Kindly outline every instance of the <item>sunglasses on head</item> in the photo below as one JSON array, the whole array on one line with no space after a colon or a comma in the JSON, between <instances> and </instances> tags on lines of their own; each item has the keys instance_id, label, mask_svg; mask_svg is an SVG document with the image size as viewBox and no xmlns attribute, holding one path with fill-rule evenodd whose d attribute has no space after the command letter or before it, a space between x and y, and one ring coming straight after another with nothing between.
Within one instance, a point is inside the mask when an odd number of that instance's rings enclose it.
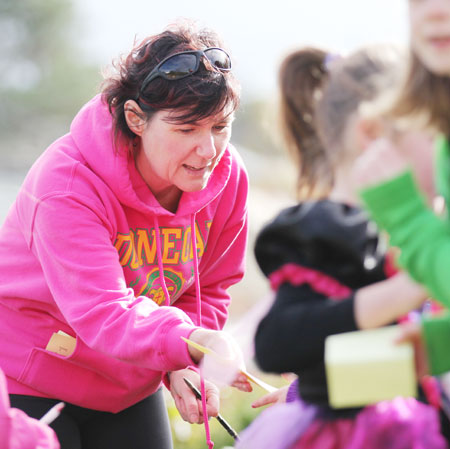
<instances>
[{"instance_id":1,"label":"sunglasses on head","mask_svg":"<svg viewBox=\"0 0 450 449\"><path fill-rule=\"evenodd\" d=\"M141 94L151 81L158 77L161 77L168 80L178 80L194 74L198 71L200 64L200 60L202 56L206 57L213 67L221 71L231 71L231 58L223 49L216 47L212 47L204 50L196 50L179 52L169 56L162 60L147 76L144 80L140 89Z\"/></svg>"}]
</instances>

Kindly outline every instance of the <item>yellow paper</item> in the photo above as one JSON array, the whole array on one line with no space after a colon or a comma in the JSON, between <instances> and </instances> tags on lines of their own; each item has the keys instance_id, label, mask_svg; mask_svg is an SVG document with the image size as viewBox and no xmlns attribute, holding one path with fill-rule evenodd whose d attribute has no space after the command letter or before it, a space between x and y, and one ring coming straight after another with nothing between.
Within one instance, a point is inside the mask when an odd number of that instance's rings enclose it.
<instances>
[{"instance_id":1,"label":"yellow paper","mask_svg":"<svg viewBox=\"0 0 450 449\"><path fill-rule=\"evenodd\" d=\"M413 346L409 343L395 344L394 342L399 333L399 326L389 326L377 329L351 332L329 336L325 343L325 362L329 399L330 404L335 408L363 406L385 400L392 399L398 396L412 397L417 395L417 384L415 372Z\"/></svg>"},{"instance_id":2,"label":"yellow paper","mask_svg":"<svg viewBox=\"0 0 450 449\"><path fill-rule=\"evenodd\" d=\"M217 356L219 355L214 352L214 351L193 341L181 336L180 338L184 341L191 346L195 348L201 352L205 354L214 354Z\"/></svg>"},{"instance_id":3,"label":"yellow paper","mask_svg":"<svg viewBox=\"0 0 450 449\"><path fill-rule=\"evenodd\" d=\"M76 339L73 337L67 334L62 331L58 331L57 333L53 333L46 347L47 351L53 352L66 357L70 356L74 352L76 344Z\"/></svg>"}]
</instances>

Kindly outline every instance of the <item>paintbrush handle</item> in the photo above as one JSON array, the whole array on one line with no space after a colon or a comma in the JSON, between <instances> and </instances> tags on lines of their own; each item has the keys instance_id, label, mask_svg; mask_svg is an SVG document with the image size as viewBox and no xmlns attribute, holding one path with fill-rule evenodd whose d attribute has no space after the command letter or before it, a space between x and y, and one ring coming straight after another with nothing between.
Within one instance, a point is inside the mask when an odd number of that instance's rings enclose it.
<instances>
[{"instance_id":1,"label":"paintbrush handle","mask_svg":"<svg viewBox=\"0 0 450 449\"><path fill-rule=\"evenodd\" d=\"M222 426L227 432L230 436L232 436L235 440L239 440L239 437L237 433L229 424L219 413L216 418Z\"/></svg>"},{"instance_id":2,"label":"paintbrush handle","mask_svg":"<svg viewBox=\"0 0 450 449\"><path fill-rule=\"evenodd\" d=\"M231 436L236 440L240 439L239 438L237 433L223 417L219 414L215 417L218 421L227 432L230 436ZM197 399L201 400L202 398L201 394L200 392L190 380L184 377L183 378L185 382L194 394L195 395Z\"/></svg>"}]
</instances>

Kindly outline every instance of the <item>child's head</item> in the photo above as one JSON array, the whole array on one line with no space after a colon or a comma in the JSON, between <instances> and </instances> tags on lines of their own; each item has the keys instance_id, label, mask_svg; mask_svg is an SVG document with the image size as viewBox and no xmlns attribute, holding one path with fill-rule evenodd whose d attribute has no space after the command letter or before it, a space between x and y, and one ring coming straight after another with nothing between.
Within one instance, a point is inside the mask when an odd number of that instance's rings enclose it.
<instances>
[{"instance_id":1,"label":"child's head","mask_svg":"<svg viewBox=\"0 0 450 449\"><path fill-rule=\"evenodd\" d=\"M285 59L280 69L281 115L285 136L291 150L295 150L299 165L299 197L304 198L322 198L327 196L333 187L336 171L340 165L345 164L356 158L359 146L355 140L355 121L362 103L374 100L399 80L399 54L393 47L381 45L368 47L358 51L347 57L337 57L319 49L307 48L294 52Z\"/></svg>"},{"instance_id":2,"label":"child's head","mask_svg":"<svg viewBox=\"0 0 450 449\"><path fill-rule=\"evenodd\" d=\"M450 135L450 104L449 100L450 90L450 0L409 0L410 35L411 53L409 73L399 99L392 112L397 115L424 115L426 120L430 125L448 136Z\"/></svg>"}]
</instances>

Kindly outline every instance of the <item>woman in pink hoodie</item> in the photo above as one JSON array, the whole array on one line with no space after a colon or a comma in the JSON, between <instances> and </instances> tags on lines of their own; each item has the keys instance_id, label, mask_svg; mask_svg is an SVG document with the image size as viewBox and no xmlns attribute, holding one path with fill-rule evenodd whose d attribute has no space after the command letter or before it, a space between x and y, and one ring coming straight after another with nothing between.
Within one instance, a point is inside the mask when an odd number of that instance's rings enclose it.
<instances>
[{"instance_id":1,"label":"woman in pink hoodie","mask_svg":"<svg viewBox=\"0 0 450 449\"><path fill-rule=\"evenodd\" d=\"M247 175L237 151L229 144L233 115L239 103L239 89L231 70L231 60L213 32L176 27L146 39L119 62L117 74L106 80L102 92L85 105L72 122L69 133L54 142L32 166L0 231L0 362L6 374L12 405L38 418L57 401L67 402L62 414L53 424L63 449L172 448L170 431L160 386L164 378L183 417L190 422L203 422L203 411L182 378L187 376L205 392L208 417L218 413L218 391L212 384L199 382L199 375L186 367L200 363L202 354L182 341L184 336L233 358L237 352L222 331L230 299L227 289L242 278L247 235ZM251 389L248 383L238 376L234 385L244 390Z\"/></svg>"}]
</instances>

